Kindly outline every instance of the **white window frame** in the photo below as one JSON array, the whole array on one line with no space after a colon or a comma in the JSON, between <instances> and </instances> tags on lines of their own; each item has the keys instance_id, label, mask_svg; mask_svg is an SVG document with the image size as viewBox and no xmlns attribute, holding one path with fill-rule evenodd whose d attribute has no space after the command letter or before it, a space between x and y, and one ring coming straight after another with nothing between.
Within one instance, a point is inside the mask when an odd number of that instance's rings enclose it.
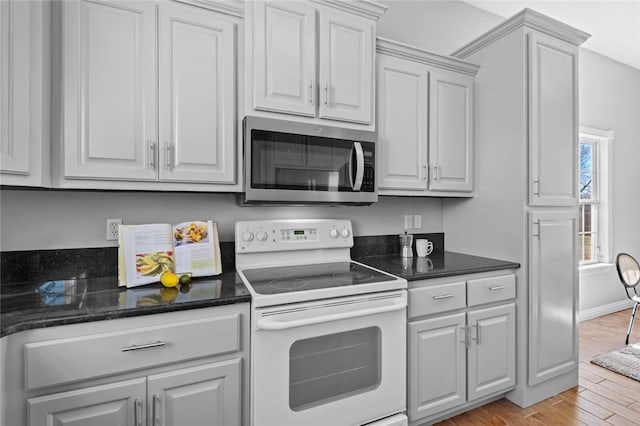
<instances>
[{"instance_id":1,"label":"white window frame","mask_svg":"<svg viewBox=\"0 0 640 426\"><path fill-rule=\"evenodd\" d=\"M612 169L611 162L611 147L614 136L614 132L610 130L603 130L580 126L579 131L579 143L588 142L594 147L593 154L593 199L585 202L579 201L580 204L590 204L595 205L595 218L593 226L596 238L594 250L594 259L588 261L580 262L580 269L586 269L611 264L611 216L610 212L611 200L611 173Z\"/></svg>"}]
</instances>

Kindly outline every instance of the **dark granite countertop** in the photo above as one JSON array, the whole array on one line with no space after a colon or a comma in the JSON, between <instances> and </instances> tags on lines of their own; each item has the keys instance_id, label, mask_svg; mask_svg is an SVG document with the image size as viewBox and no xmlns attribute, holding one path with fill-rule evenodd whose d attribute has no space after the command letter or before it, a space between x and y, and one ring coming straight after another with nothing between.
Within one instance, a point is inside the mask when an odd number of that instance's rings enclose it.
<instances>
[{"instance_id":1,"label":"dark granite countertop","mask_svg":"<svg viewBox=\"0 0 640 426\"><path fill-rule=\"evenodd\" d=\"M446 277L458 275L509 269L515 269L520 267L519 263L469 255L453 252L436 250L429 257L419 257L403 258L398 254L369 255L361 256L355 256L354 259L365 264L411 281L434 278Z\"/></svg>"},{"instance_id":2,"label":"dark granite countertop","mask_svg":"<svg viewBox=\"0 0 640 426\"><path fill-rule=\"evenodd\" d=\"M16 283L2 283L0 298L0 337L24 330L92 321L105 320L151 314L245 302L249 302L252 298L236 272L226 272L220 275L211 277L193 278L190 285L173 288L165 288L160 284L151 284L129 289L118 287L118 281L116 276L97 278L39 281Z\"/></svg>"}]
</instances>

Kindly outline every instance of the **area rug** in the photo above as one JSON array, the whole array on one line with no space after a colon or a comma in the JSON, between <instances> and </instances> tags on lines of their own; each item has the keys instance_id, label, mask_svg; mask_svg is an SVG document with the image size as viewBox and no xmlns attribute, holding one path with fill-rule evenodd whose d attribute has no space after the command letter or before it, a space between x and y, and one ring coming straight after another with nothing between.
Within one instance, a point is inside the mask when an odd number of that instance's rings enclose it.
<instances>
[{"instance_id":1,"label":"area rug","mask_svg":"<svg viewBox=\"0 0 640 426\"><path fill-rule=\"evenodd\" d=\"M595 364L607 369L631 378L640 381L640 343L638 343L629 345L623 349L617 350L607 354L597 356L591 360L591 363Z\"/></svg>"}]
</instances>

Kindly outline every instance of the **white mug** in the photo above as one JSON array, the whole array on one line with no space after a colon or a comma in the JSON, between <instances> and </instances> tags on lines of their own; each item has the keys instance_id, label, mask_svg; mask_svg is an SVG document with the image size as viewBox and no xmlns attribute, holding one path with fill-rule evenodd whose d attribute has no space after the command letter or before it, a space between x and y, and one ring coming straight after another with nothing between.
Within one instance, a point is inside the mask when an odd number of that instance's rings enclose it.
<instances>
[{"instance_id":1,"label":"white mug","mask_svg":"<svg viewBox=\"0 0 640 426\"><path fill-rule=\"evenodd\" d=\"M417 255L420 257L425 257L431 254L433 250L433 243L430 241L426 239L417 239L416 242L416 247Z\"/></svg>"}]
</instances>

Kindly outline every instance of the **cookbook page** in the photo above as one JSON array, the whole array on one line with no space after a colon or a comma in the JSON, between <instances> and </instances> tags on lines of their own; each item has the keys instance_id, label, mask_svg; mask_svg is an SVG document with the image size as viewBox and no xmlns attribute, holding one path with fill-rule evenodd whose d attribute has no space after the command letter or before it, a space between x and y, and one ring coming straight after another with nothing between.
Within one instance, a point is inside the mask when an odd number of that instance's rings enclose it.
<instances>
[{"instance_id":1,"label":"cookbook page","mask_svg":"<svg viewBox=\"0 0 640 426\"><path fill-rule=\"evenodd\" d=\"M175 248L176 270L177 274L189 273L193 276L204 276L217 275L222 272L217 223L210 221L191 221L178 224L173 226L173 243Z\"/></svg>"},{"instance_id":2,"label":"cookbook page","mask_svg":"<svg viewBox=\"0 0 640 426\"><path fill-rule=\"evenodd\" d=\"M171 232L172 228L170 224L146 224L144 225L121 225L119 229L119 276L120 286L132 287L160 281L161 274L166 271L175 271L173 241Z\"/></svg>"}]
</instances>

